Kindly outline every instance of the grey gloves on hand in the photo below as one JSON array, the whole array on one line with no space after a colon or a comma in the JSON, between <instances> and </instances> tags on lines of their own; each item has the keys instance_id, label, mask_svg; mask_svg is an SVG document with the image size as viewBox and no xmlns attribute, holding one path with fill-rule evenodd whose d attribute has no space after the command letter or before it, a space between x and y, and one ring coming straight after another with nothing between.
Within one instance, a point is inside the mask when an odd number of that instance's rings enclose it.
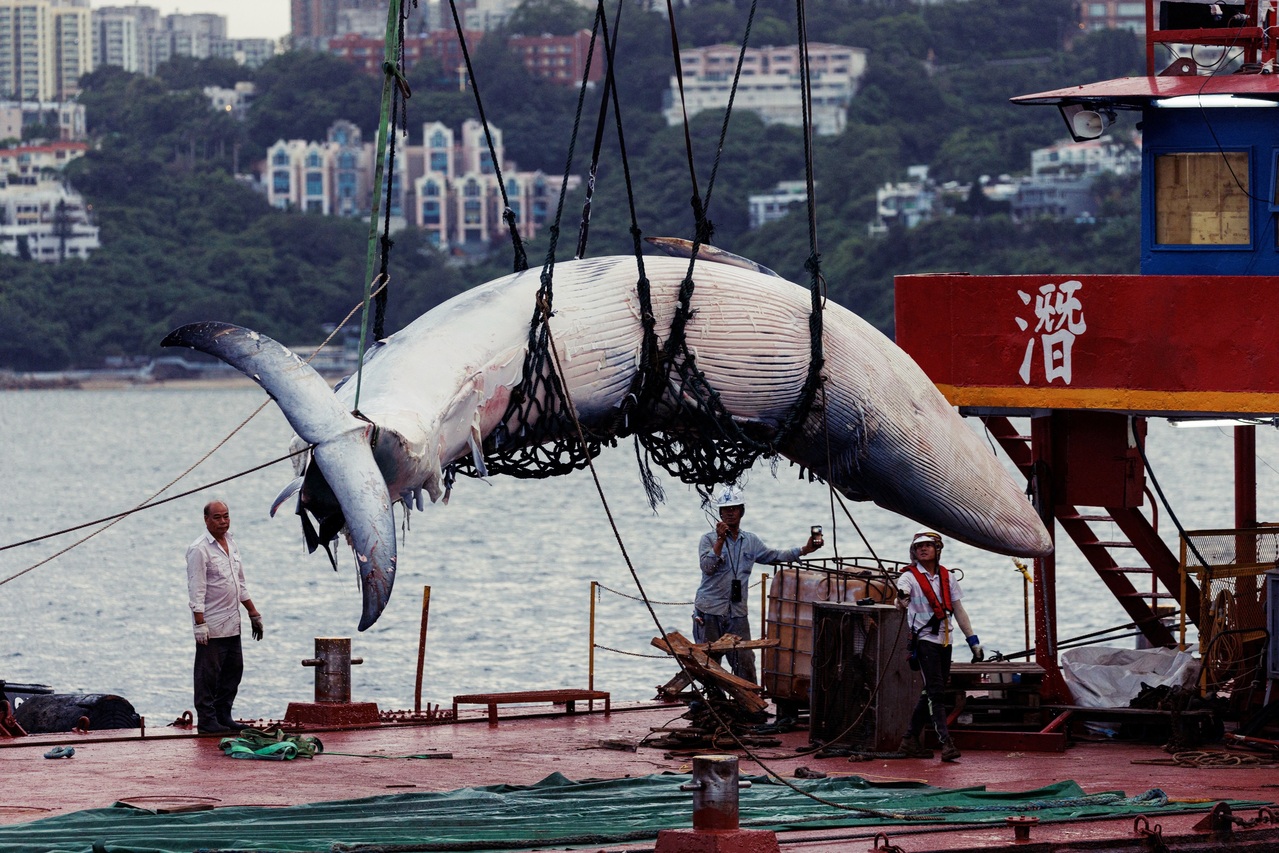
<instances>
[{"instance_id":1,"label":"grey gloves on hand","mask_svg":"<svg viewBox=\"0 0 1279 853\"><path fill-rule=\"evenodd\" d=\"M207 623L196 623L194 626L194 634L196 642L200 645L206 645L209 638L209 629Z\"/></svg>"},{"instance_id":2,"label":"grey gloves on hand","mask_svg":"<svg viewBox=\"0 0 1279 853\"><path fill-rule=\"evenodd\" d=\"M261 614L250 615L251 629L252 635L255 641L260 641L264 635L263 620Z\"/></svg>"}]
</instances>

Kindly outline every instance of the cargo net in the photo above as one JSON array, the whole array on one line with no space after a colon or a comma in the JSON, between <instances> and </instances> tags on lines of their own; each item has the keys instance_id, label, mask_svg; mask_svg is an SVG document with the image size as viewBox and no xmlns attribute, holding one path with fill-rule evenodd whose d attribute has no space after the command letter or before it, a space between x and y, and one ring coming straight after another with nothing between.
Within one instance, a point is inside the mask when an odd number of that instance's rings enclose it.
<instances>
[{"instance_id":1,"label":"cargo net","mask_svg":"<svg viewBox=\"0 0 1279 853\"><path fill-rule=\"evenodd\" d=\"M1265 621L1265 573L1279 565L1279 528L1186 531L1182 567L1197 576L1200 592L1200 650L1202 659L1201 690L1206 695L1228 692L1234 697L1237 692L1252 685L1263 660L1267 633Z\"/></svg>"},{"instance_id":2,"label":"cargo net","mask_svg":"<svg viewBox=\"0 0 1279 853\"><path fill-rule=\"evenodd\" d=\"M652 310L650 285L642 266L637 286L644 332L639 369L625 402L605 423L580 424L582 435L579 439L566 390L555 364L548 322L552 305L551 272L545 270L530 331L521 384L515 388L499 426L484 443L482 466L473 457L457 461L446 469L446 483L451 484L457 474L472 476L503 474L526 479L556 476L583 468L607 446L616 446L616 438L633 435L642 480L651 506L656 507L665 497L650 464L655 463L683 483L697 486L705 498L714 484L735 482L762 457L777 457L777 447L805 421L816 397L822 363L820 301L814 284L813 312L810 316L811 357L806 382L794 406L779 427L739 423L726 410L720 397L698 368L685 336L694 286L694 258L680 287L679 302L666 345L659 347Z\"/></svg>"}]
</instances>

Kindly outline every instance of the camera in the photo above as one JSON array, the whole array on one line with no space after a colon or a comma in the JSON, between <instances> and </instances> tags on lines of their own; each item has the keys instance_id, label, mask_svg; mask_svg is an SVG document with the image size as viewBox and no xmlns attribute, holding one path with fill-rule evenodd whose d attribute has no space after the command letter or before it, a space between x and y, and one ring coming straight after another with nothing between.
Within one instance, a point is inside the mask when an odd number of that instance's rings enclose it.
<instances>
[{"instance_id":1,"label":"camera","mask_svg":"<svg viewBox=\"0 0 1279 853\"><path fill-rule=\"evenodd\" d=\"M739 603L742 599L742 585L740 579L733 579L732 582L730 596L730 601L733 603Z\"/></svg>"}]
</instances>

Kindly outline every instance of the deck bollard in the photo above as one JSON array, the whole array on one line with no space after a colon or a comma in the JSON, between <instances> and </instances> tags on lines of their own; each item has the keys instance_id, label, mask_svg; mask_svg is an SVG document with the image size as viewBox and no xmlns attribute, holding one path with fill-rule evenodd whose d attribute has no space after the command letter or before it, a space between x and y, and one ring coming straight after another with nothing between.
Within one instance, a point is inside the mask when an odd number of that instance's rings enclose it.
<instances>
[{"instance_id":1,"label":"deck bollard","mask_svg":"<svg viewBox=\"0 0 1279 853\"><path fill-rule=\"evenodd\" d=\"M351 702L351 666L363 663L362 658L351 658L351 638L317 637L315 641L315 657L301 661L302 666L315 668L314 703L290 702L283 721L291 726L334 727L370 726L380 723L379 711L375 703Z\"/></svg>"},{"instance_id":2,"label":"deck bollard","mask_svg":"<svg viewBox=\"0 0 1279 853\"><path fill-rule=\"evenodd\" d=\"M739 792L741 787L750 787L750 781L740 781L737 755L718 754L694 756L692 764L692 781L680 786L680 791L693 791L693 829L698 830L735 830L739 828Z\"/></svg>"},{"instance_id":3,"label":"deck bollard","mask_svg":"<svg viewBox=\"0 0 1279 853\"><path fill-rule=\"evenodd\" d=\"M680 786L680 790L693 792L693 828L689 830L663 830L659 834L654 853L778 853L779 848L775 832L764 830L741 830L739 824L739 791L750 786L751 782L739 780L738 756L725 754L711 754L693 757L691 781Z\"/></svg>"},{"instance_id":4,"label":"deck bollard","mask_svg":"<svg viewBox=\"0 0 1279 853\"><path fill-rule=\"evenodd\" d=\"M349 703L351 698L351 666L364 663L362 658L351 658L351 638L324 638L316 637L315 642L315 657L301 661L303 666L315 667L315 702Z\"/></svg>"}]
</instances>

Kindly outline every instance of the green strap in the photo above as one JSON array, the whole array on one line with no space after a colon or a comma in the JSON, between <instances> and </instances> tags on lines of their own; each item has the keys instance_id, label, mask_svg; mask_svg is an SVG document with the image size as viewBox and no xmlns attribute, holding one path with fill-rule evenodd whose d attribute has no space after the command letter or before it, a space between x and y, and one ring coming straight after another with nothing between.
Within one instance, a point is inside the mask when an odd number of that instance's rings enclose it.
<instances>
[{"instance_id":1,"label":"green strap","mask_svg":"<svg viewBox=\"0 0 1279 853\"><path fill-rule=\"evenodd\" d=\"M222 738L219 745L226 755L233 758L268 760L289 760L299 756L307 758L312 758L323 751L323 743L316 737L297 734L287 735L281 727L271 732L248 728L243 730L237 738Z\"/></svg>"},{"instance_id":2,"label":"green strap","mask_svg":"<svg viewBox=\"0 0 1279 853\"><path fill-rule=\"evenodd\" d=\"M397 64L401 9L401 0L390 0L389 4L385 39L384 80L381 101L381 110L376 151L376 161L367 252L363 310L361 322L359 352L359 365L356 372L356 384L354 407L358 412L361 386L363 359L366 347L369 313L378 240L378 225L385 164L385 155L389 130L391 106L394 89L403 78L398 74Z\"/></svg>"}]
</instances>

